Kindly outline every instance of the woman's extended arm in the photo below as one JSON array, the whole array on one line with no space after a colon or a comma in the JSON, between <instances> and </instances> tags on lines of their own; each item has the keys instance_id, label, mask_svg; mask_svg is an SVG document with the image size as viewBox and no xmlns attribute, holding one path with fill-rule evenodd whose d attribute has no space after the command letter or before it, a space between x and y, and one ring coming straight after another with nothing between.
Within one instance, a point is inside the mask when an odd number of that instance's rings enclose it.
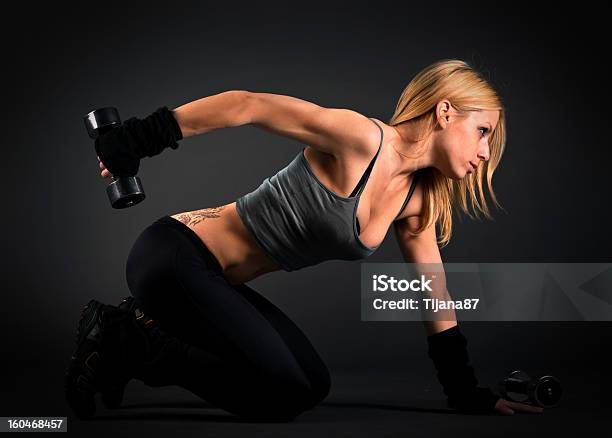
<instances>
[{"instance_id":1,"label":"woman's extended arm","mask_svg":"<svg viewBox=\"0 0 612 438\"><path fill-rule=\"evenodd\" d=\"M264 130L296 140L322 152L336 156L356 150L369 156L372 144L377 144L380 134L374 123L365 116L353 110L341 108L327 108L305 100L286 95L238 90L233 90L202 98L183 105L172 111L181 129L184 138L212 131L216 129L251 124Z\"/></svg>"}]
</instances>

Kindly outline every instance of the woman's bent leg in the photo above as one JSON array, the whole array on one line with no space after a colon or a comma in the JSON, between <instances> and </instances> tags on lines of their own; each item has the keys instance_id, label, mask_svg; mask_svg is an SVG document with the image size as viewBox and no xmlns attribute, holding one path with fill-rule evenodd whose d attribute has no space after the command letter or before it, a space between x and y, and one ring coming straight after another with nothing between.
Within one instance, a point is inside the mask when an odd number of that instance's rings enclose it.
<instances>
[{"instance_id":1,"label":"woman's bent leg","mask_svg":"<svg viewBox=\"0 0 612 438\"><path fill-rule=\"evenodd\" d=\"M307 337L299 327L284 313L276 306L259 293L246 284L234 286L268 321L276 330L290 350L306 375L311 387L311 404L308 408L313 407L324 399L329 394L331 383L330 373L325 363Z\"/></svg>"},{"instance_id":2,"label":"woman's bent leg","mask_svg":"<svg viewBox=\"0 0 612 438\"><path fill-rule=\"evenodd\" d=\"M140 235L130 253L126 272L130 290L145 312L157 320L162 330L185 344L187 353L173 384L182 386L218 406L232 412L251 417L268 418L290 418L315 405L327 395L330 385L329 372L314 348L298 327L272 303L246 285L231 286L222 275L218 263L193 231L173 218L165 217L148 228ZM166 382L173 377L165 376Z\"/></svg>"}]
</instances>

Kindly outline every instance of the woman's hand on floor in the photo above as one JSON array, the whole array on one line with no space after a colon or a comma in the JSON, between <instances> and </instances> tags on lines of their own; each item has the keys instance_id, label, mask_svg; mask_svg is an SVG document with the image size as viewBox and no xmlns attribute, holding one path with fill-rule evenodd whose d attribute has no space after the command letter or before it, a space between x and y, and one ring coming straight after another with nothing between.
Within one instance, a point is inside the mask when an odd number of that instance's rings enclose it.
<instances>
[{"instance_id":1,"label":"woman's hand on floor","mask_svg":"<svg viewBox=\"0 0 612 438\"><path fill-rule=\"evenodd\" d=\"M544 408L540 407L531 405L518 402L511 401L500 398L496 403L495 410L500 413L506 415L514 415L515 411L531 413L542 413Z\"/></svg>"},{"instance_id":2,"label":"woman's hand on floor","mask_svg":"<svg viewBox=\"0 0 612 438\"><path fill-rule=\"evenodd\" d=\"M102 169L101 173L101 177L106 178L111 176L110 172L107 170L105 166L100 159L98 155L99 166L101 170Z\"/></svg>"}]
</instances>

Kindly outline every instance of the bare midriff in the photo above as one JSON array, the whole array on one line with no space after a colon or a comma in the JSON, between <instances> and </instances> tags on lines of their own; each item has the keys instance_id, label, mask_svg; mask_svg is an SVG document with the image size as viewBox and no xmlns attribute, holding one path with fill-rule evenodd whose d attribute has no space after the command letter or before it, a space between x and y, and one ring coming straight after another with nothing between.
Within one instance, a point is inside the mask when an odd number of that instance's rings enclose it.
<instances>
[{"instance_id":1,"label":"bare midriff","mask_svg":"<svg viewBox=\"0 0 612 438\"><path fill-rule=\"evenodd\" d=\"M224 275L230 284L242 284L266 273L282 269L267 256L250 234L236 210L236 202L221 206L179 213L170 216L188 226L196 233L220 263ZM406 175L398 175L393 182L388 177L392 147L383 145L379 156L368 181L363 190L356 215L361 227L359 237L364 244L371 247L378 247L385 238L389 227L407 195L410 184ZM331 168L325 166L325 156L314 150L310 151L312 156L306 157L316 177L331 190L346 197L360 178L375 152L373 148L369 157L358 160L351 157L346 158L353 168L349 169L352 179L342 192L335 181L333 175L346 174L346 170L340 172L343 163ZM411 200L402 212L400 218L418 215L421 209L421 195L418 186ZM393 142L396 137L390 132L385 135L385 143Z\"/></svg>"},{"instance_id":2,"label":"bare midriff","mask_svg":"<svg viewBox=\"0 0 612 438\"><path fill-rule=\"evenodd\" d=\"M253 239L236 211L236 202L222 206L178 213L170 216L186 225L195 232L218 261L221 266L223 274L229 283L233 285L245 283L266 273L281 270L263 251Z\"/></svg>"}]
</instances>

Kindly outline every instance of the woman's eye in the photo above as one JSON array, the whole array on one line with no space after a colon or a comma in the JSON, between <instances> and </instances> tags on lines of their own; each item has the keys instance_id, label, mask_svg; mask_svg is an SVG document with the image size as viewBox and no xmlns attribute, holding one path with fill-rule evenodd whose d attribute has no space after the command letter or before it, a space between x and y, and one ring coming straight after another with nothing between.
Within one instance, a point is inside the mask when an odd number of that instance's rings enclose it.
<instances>
[{"instance_id":1,"label":"woman's eye","mask_svg":"<svg viewBox=\"0 0 612 438\"><path fill-rule=\"evenodd\" d=\"M480 128L478 129L483 131L482 135L483 137L485 133L488 132L488 128Z\"/></svg>"}]
</instances>

